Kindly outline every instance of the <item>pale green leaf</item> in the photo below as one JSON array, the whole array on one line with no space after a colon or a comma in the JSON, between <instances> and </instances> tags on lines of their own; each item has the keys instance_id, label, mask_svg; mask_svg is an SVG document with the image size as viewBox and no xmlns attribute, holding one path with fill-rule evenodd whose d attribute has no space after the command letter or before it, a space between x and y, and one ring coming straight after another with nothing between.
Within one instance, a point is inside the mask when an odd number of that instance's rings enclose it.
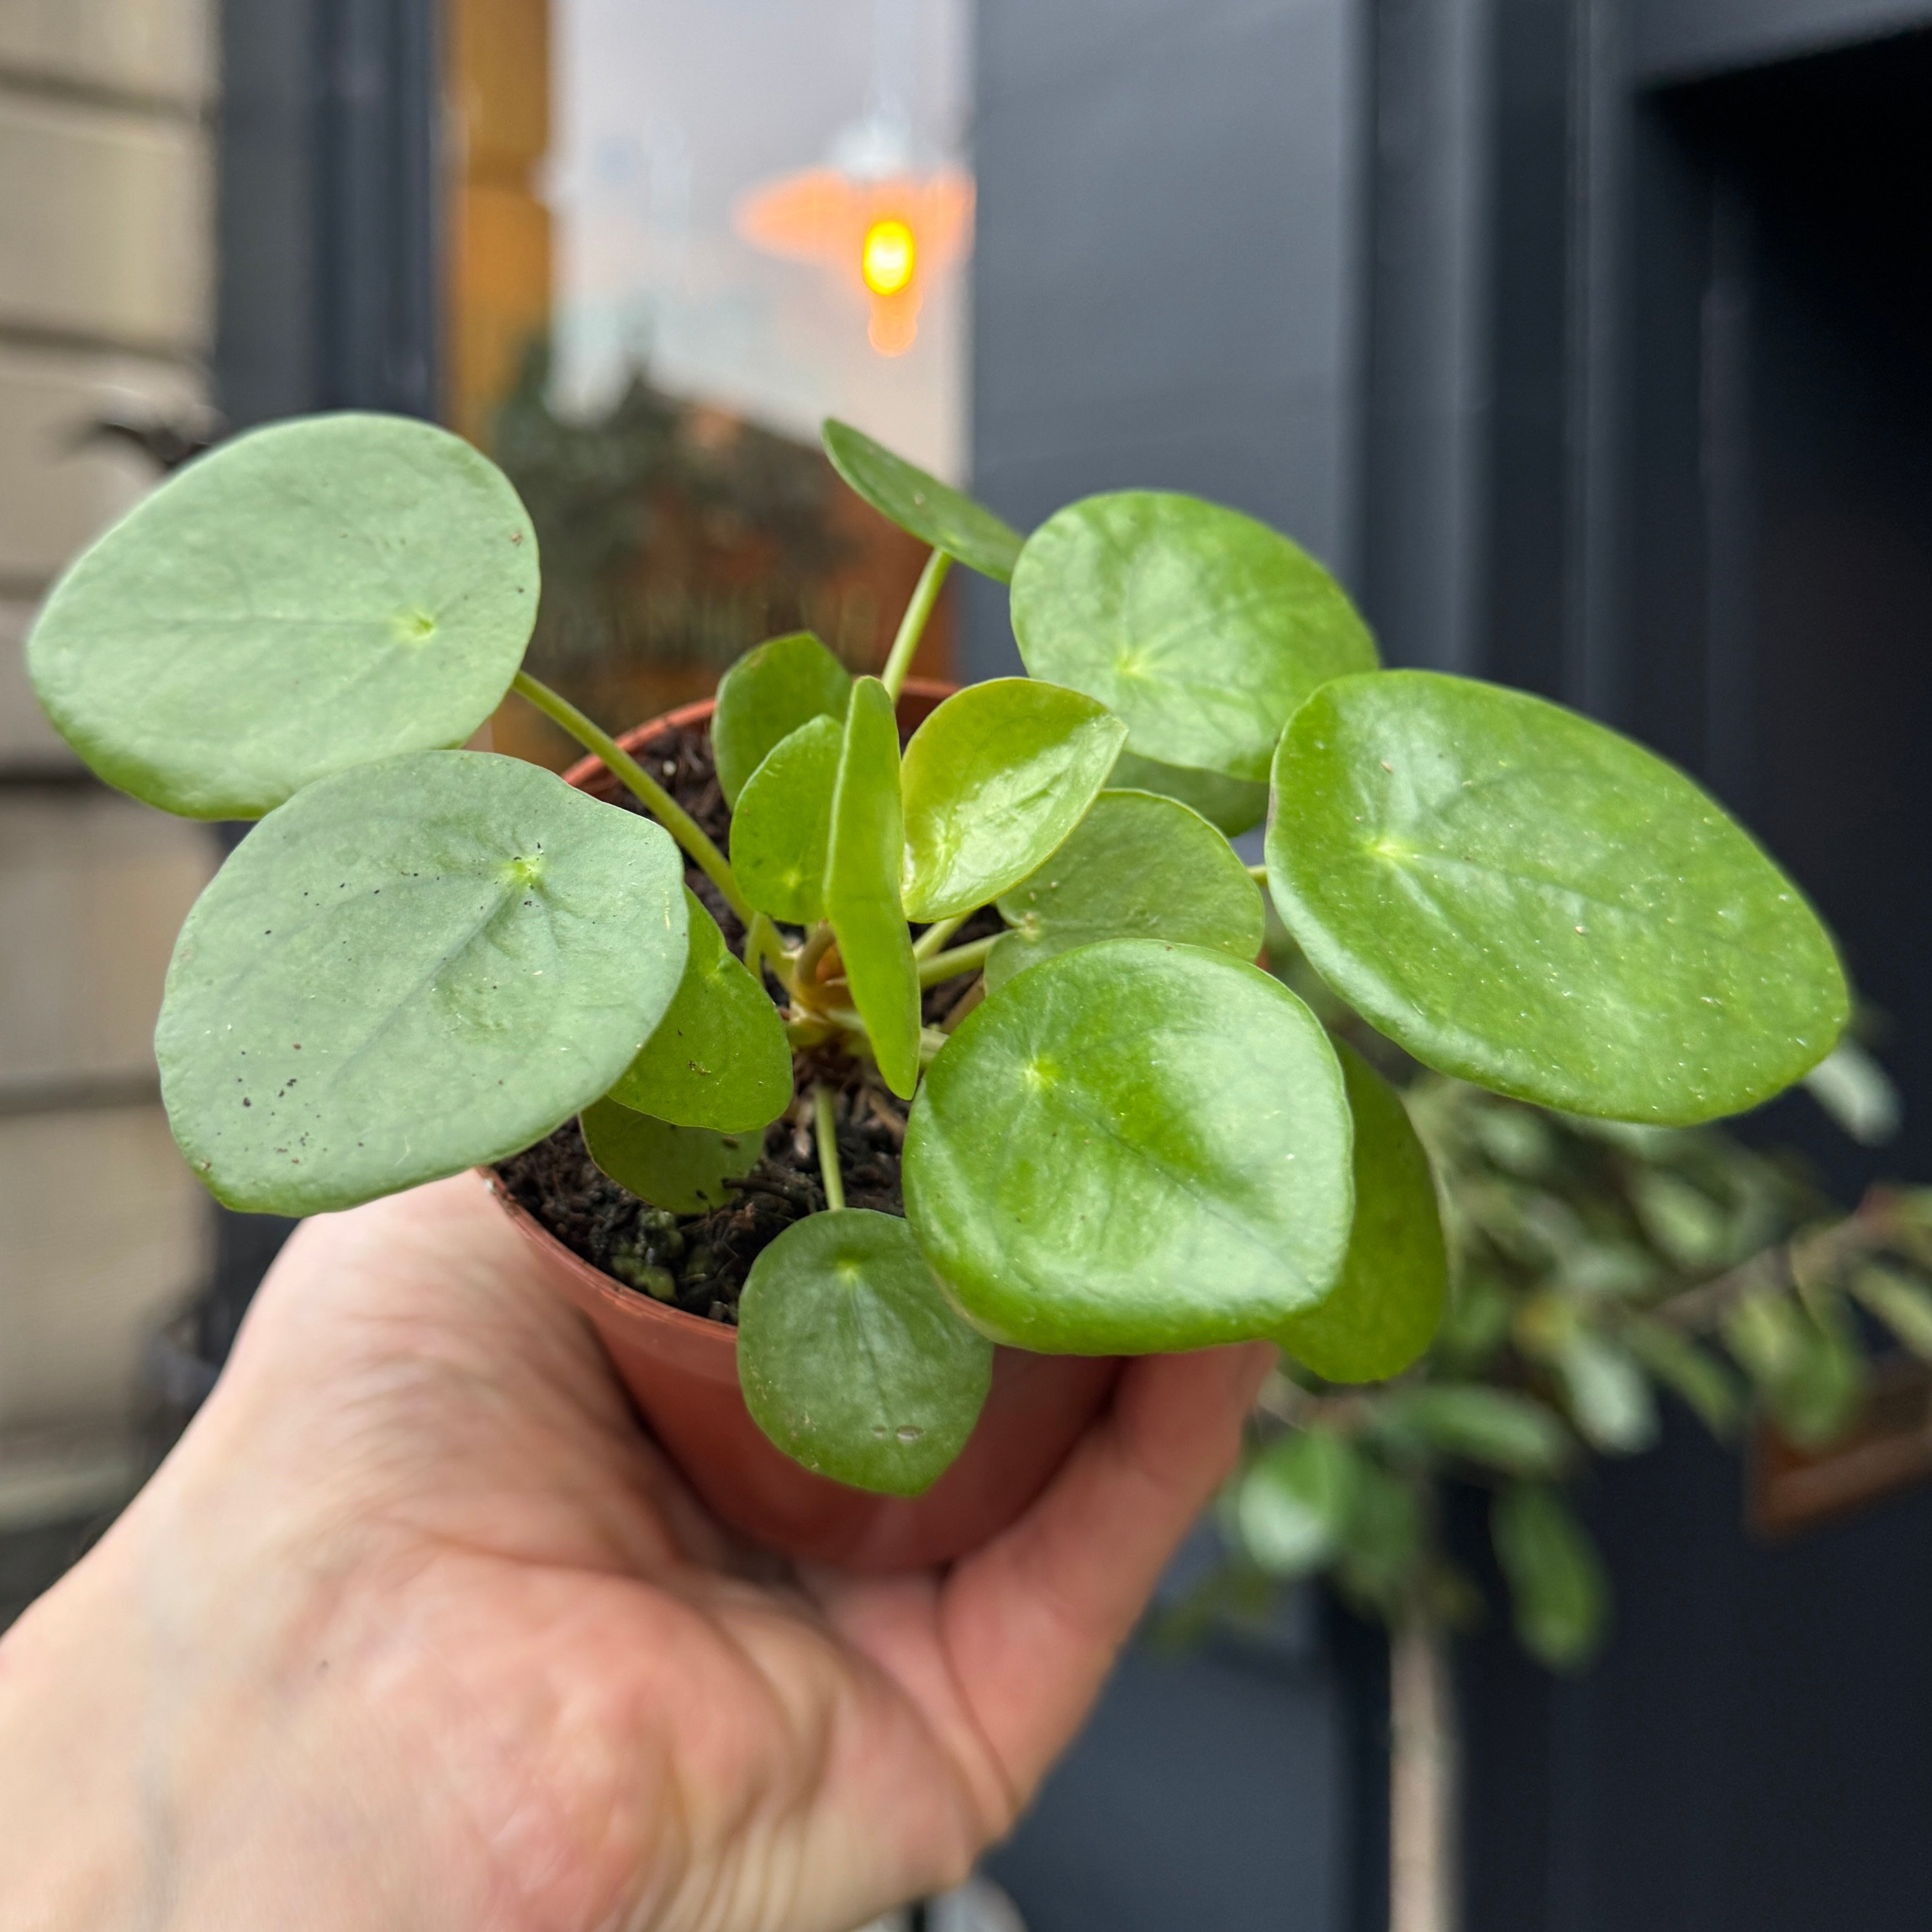
<instances>
[{"instance_id":1,"label":"pale green leaf","mask_svg":"<svg viewBox=\"0 0 1932 1932\"><path fill-rule=\"evenodd\" d=\"M1256 784L1268 781L1270 759L1284 725L1312 691L1334 676L1373 669L1378 659L1372 638L1334 579L1294 542L1250 518L1187 496L1139 491L1092 497L1058 512L1029 539L1013 576L1011 616L1028 671L1094 696L1126 722L1132 751L1142 757Z\"/></svg>"},{"instance_id":2,"label":"pale green leaf","mask_svg":"<svg viewBox=\"0 0 1932 1932\"><path fill-rule=\"evenodd\" d=\"M1269 789L1264 783L1228 778L1217 772L1171 765L1124 750L1108 779L1108 789L1149 792L1178 800L1196 811L1226 836L1235 838L1260 824L1266 815Z\"/></svg>"},{"instance_id":3,"label":"pale green leaf","mask_svg":"<svg viewBox=\"0 0 1932 1932\"><path fill-rule=\"evenodd\" d=\"M1557 1492L1543 1485L1522 1484L1504 1490L1492 1506L1492 1536L1498 1562L1510 1585L1518 1638L1534 1657L1554 1671L1580 1670L1594 1660L1607 1635L1610 1618L1609 1588L1600 1560L1585 1530Z\"/></svg>"},{"instance_id":4,"label":"pale green leaf","mask_svg":"<svg viewBox=\"0 0 1932 1932\"><path fill-rule=\"evenodd\" d=\"M680 856L667 832L645 818L600 803L532 765L484 753L409 754L317 781L264 820L230 858L188 917L170 969L155 1042L170 1120L190 1165L224 1204L245 1210L299 1215L338 1209L508 1156L540 1139L608 1090L668 1008L685 968L687 926Z\"/></svg>"},{"instance_id":5,"label":"pale green leaf","mask_svg":"<svg viewBox=\"0 0 1932 1932\"><path fill-rule=\"evenodd\" d=\"M1325 1034L1299 1000L1258 969L1204 950L1125 940L1087 947L1028 971L972 1013L932 1064L908 1122L903 1175L908 1215L929 1258L970 1320L994 1338L1045 1353L1132 1354L1201 1347L1270 1334L1328 1292L1342 1264L1353 1210L1349 1119L1340 1072Z\"/></svg>"},{"instance_id":6,"label":"pale green leaf","mask_svg":"<svg viewBox=\"0 0 1932 1932\"><path fill-rule=\"evenodd\" d=\"M710 734L716 772L727 802L736 809L746 784L775 748L817 717L843 720L852 682L842 664L812 633L800 632L770 640L746 653L729 668L719 682Z\"/></svg>"},{"instance_id":7,"label":"pale green leaf","mask_svg":"<svg viewBox=\"0 0 1932 1932\"><path fill-rule=\"evenodd\" d=\"M1010 581L1023 540L1016 531L983 506L884 448L862 432L835 419L826 419L821 429L824 446L836 471L855 493L890 521L986 576L1002 582Z\"/></svg>"},{"instance_id":8,"label":"pale green leaf","mask_svg":"<svg viewBox=\"0 0 1932 1932\"><path fill-rule=\"evenodd\" d=\"M1336 1287L1323 1301L1285 1323L1275 1337L1288 1354L1322 1377L1340 1384L1387 1380L1410 1366L1426 1349L1442 1322L1448 1294L1448 1254L1430 1162L1400 1096L1352 1047L1336 1042L1354 1123L1353 1172L1356 1207L1346 1262Z\"/></svg>"},{"instance_id":9,"label":"pale green leaf","mask_svg":"<svg viewBox=\"0 0 1932 1932\"><path fill-rule=\"evenodd\" d=\"M1125 736L1125 728L1099 704L1076 692L1028 679L1000 679L970 686L947 699L919 728L906 748L902 773L906 845L903 896L908 917L929 922L972 911L1024 878L1062 845L1101 789Z\"/></svg>"},{"instance_id":10,"label":"pale green leaf","mask_svg":"<svg viewBox=\"0 0 1932 1932\"><path fill-rule=\"evenodd\" d=\"M737 1362L745 1400L758 1426L781 1450L815 1474L876 1493L916 1496L929 1488L955 1460L971 1435L990 1385L993 1349L949 1307L903 1219L849 1208L812 1216L792 1225L758 1256L740 1300Z\"/></svg>"},{"instance_id":11,"label":"pale green leaf","mask_svg":"<svg viewBox=\"0 0 1932 1932\"><path fill-rule=\"evenodd\" d=\"M1109 939L1142 937L1213 948L1251 962L1261 950L1264 922L1261 891L1223 836L1184 804L1144 793L1102 793L1080 824L1042 868L999 896L998 908L1015 930L999 939L987 964L988 987L994 992L1028 968L1072 950Z\"/></svg>"},{"instance_id":12,"label":"pale green leaf","mask_svg":"<svg viewBox=\"0 0 1932 1932\"><path fill-rule=\"evenodd\" d=\"M832 803L845 728L840 721L816 716L775 747L752 775L739 796L730 831L730 859L741 889L751 904L777 920L808 926L824 916L826 874Z\"/></svg>"},{"instance_id":13,"label":"pale green leaf","mask_svg":"<svg viewBox=\"0 0 1932 1932\"><path fill-rule=\"evenodd\" d=\"M1585 1114L1685 1125L1747 1108L1790 1084L1831 1048L1847 1016L1847 992L1831 941L1803 898L1750 839L1682 775L1624 739L1544 700L1436 673L1406 672L1338 680L1312 697L1283 735L1268 859L1274 903L1313 968L1356 1010L1427 1065L1514 1096Z\"/></svg>"},{"instance_id":14,"label":"pale green leaf","mask_svg":"<svg viewBox=\"0 0 1932 1932\"><path fill-rule=\"evenodd\" d=\"M395 754L460 743L505 697L532 629L538 598L538 548L530 521L509 483L488 460L454 435L411 418L344 413L282 423L234 440L186 467L145 500L73 564L44 606L27 650L34 688L56 727L100 777L154 806L193 818L255 818L320 776Z\"/></svg>"},{"instance_id":15,"label":"pale green leaf","mask_svg":"<svg viewBox=\"0 0 1932 1932\"><path fill-rule=\"evenodd\" d=\"M730 952L712 916L686 888L689 941L685 969L676 994L645 1045L611 1089L608 1098L628 1108L676 1125L736 1133L761 1129L784 1111L794 1097L790 1048L778 1010L759 980Z\"/></svg>"},{"instance_id":16,"label":"pale green leaf","mask_svg":"<svg viewBox=\"0 0 1932 1932\"><path fill-rule=\"evenodd\" d=\"M676 1214L700 1214L728 1205L735 1196L728 1183L749 1174L763 1156L764 1135L760 1130L735 1135L670 1124L605 1099L584 1110L580 1120L586 1150L602 1171L646 1203Z\"/></svg>"},{"instance_id":17,"label":"pale green leaf","mask_svg":"<svg viewBox=\"0 0 1932 1932\"><path fill-rule=\"evenodd\" d=\"M1309 1574L1331 1562L1342 1545L1358 1489L1360 1458L1348 1444L1328 1432L1296 1430L1270 1445L1244 1472L1235 1499L1235 1522L1244 1547L1257 1566L1274 1576L1290 1577Z\"/></svg>"},{"instance_id":18,"label":"pale green leaf","mask_svg":"<svg viewBox=\"0 0 1932 1932\"><path fill-rule=\"evenodd\" d=\"M864 1020L882 1076L894 1094L910 1100L918 1082L920 1028L920 986L899 892L904 839L898 742L892 701L878 680L868 677L856 682L847 716L834 794L825 891L826 905L854 1004Z\"/></svg>"}]
</instances>

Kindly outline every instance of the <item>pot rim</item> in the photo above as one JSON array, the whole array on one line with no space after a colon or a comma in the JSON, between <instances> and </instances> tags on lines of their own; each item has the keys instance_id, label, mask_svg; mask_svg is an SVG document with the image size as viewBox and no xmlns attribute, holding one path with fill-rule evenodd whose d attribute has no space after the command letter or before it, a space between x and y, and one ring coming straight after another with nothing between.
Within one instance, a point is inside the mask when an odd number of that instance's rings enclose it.
<instances>
[{"instance_id":1,"label":"pot rim","mask_svg":"<svg viewBox=\"0 0 1932 1932\"><path fill-rule=\"evenodd\" d=\"M572 1267L608 1285L610 1293L622 1298L626 1312L643 1318L669 1322L694 1342L699 1336L719 1338L735 1354L738 1333L736 1325L716 1322L656 1300L621 1282L574 1251L509 1194L492 1165L478 1170L502 1206L526 1233L553 1246ZM715 696L690 701L631 728L615 740L620 749L634 755L656 735L707 720L716 710ZM620 783L595 754L588 754L561 774L565 783L593 795L617 790ZM908 677L901 694L942 701L961 688L949 680Z\"/></svg>"}]
</instances>

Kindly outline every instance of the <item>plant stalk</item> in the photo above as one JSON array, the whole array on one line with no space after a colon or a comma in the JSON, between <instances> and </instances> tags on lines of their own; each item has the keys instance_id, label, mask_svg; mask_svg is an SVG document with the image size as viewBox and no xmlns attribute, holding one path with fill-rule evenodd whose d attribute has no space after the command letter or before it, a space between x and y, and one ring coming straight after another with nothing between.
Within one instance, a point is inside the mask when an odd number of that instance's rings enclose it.
<instances>
[{"instance_id":1,"label":"plant stalk","mask_svg":"<svg viewBox=\"0 0 1932 1932\"><path fill-rule=\"evenodd\" d=\"M845 1207L845 1199L836 1144L833 1098L831 1088L821 1082L814 1088L814 1134L820 1166L829 1211L839 1211Z\"/></svg>"},{"instance_id":2,"label":"plant stalk","mask_svg":"<svg viewBox=\"0 0 1932 1932\"><path fill-rule=\"evenodd\" d=\"M938 952L971 915L962 914L938 922L927 928L913 944L914 958L923 962Z\"/></svg>"},{"instance_id":3,"label":"plant stalk","mask_svg":"<svg viewBox=\"0 0 1932 1932\"><path fill-rule=\"evenodd\" d=\"M982 967L1000 934L994 935L921 959L917 969L921 988L928 988Z\"/></svg>"},{"instance_id":4,"label":"plant stalk","mask_svg":"<svg viewBox=\"0 0 1932 1932\"><path fill-rule=\"evenodd\" d=\"M718 890L735 914L748 927L754 914L724 856L693 818L608 734L559 694L520 670L511 687L604 764L673 836Z\"/></svg>"},{"instance_id":5,"label":"plant stalk","mask_svg":"<svg viewBox=\"0 0 1932 1932\"><path fill-rule=\"evenodd\" d=\"M915 588L880 678L889 695L896 704L917 647L953 561L950 554L937 548L931 554Z\"/></svg>"},{"instance_id":6,"label":"plant stalk","mask_svg":"<svg viewBox=\"0 0 1932 1932\"><path fill-rule=\"evenodd\" d=\"M1413 1605L1392 1632L1390 1653L1390 1932L1460 1932L1460 1753L1448 1634L1439 1616Z\"/></svg>"}]
</instances>

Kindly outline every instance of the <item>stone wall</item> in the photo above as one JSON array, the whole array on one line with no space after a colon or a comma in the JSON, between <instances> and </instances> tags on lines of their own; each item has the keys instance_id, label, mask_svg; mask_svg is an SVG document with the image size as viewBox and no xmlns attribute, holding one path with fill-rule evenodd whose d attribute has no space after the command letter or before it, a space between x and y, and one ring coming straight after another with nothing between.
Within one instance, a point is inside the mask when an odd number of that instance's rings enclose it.
<instances>
[{"instance_id":1,"label":"stone wall","mask_svg":"<svg viewBox=\"0 0 1932 1932\"><path fill-rule=\"evenodd\" d=\"M206 1267L206 1200L174 1150L158 1100L150 1035L175 931L214 860L211 834L121 798L86 776L38 716L22 674L21 645L38 601L67 560L152 483L154 468L136 448L89 436L99 419L178 418L202 400L212 309L213 32L209 0L7 0L0 15L0 1532L40 1532L114 1504L134 1470L140 1360L147 1336L192 1291Z\"/></svg>"}]
</instances>

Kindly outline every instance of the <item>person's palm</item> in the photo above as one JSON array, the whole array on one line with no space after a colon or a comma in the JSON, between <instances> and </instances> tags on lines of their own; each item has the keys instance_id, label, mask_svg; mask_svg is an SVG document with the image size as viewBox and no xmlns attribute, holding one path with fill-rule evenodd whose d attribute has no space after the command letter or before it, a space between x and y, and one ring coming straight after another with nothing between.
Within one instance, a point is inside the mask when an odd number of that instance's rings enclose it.
<instances>
[{"instance_id":1,"label":"person's palm","mask_svg":"<svg viewBox=\"0 0 1932 1932\"><path fill-rule=\"evenodd\" d=\"M94 1646L99 1736L122 1724L127 1763L74 1765L95 1803L111 1806L122 1779L146 1816L135 1884L163 1925L564 1932L633 1927L842 1932L890 1904L953 1882L1004 1828L1079 1720L1167 1552L1226 1466L1262 1364L1254 1349L1142 1362L1048 1493L1017 1528L950 1572L877 1580L793 1571L733 1541L700 1508L640 1430L586 1327L542 1283L536 1259L475 1180L466 1178L304 1228L269 1279L217 1393L165 1469L88 1562L32 1615L0 1659L73 1669L76 1633L116 1625L111 1651Z\"/></svg>"}]
</instances>

